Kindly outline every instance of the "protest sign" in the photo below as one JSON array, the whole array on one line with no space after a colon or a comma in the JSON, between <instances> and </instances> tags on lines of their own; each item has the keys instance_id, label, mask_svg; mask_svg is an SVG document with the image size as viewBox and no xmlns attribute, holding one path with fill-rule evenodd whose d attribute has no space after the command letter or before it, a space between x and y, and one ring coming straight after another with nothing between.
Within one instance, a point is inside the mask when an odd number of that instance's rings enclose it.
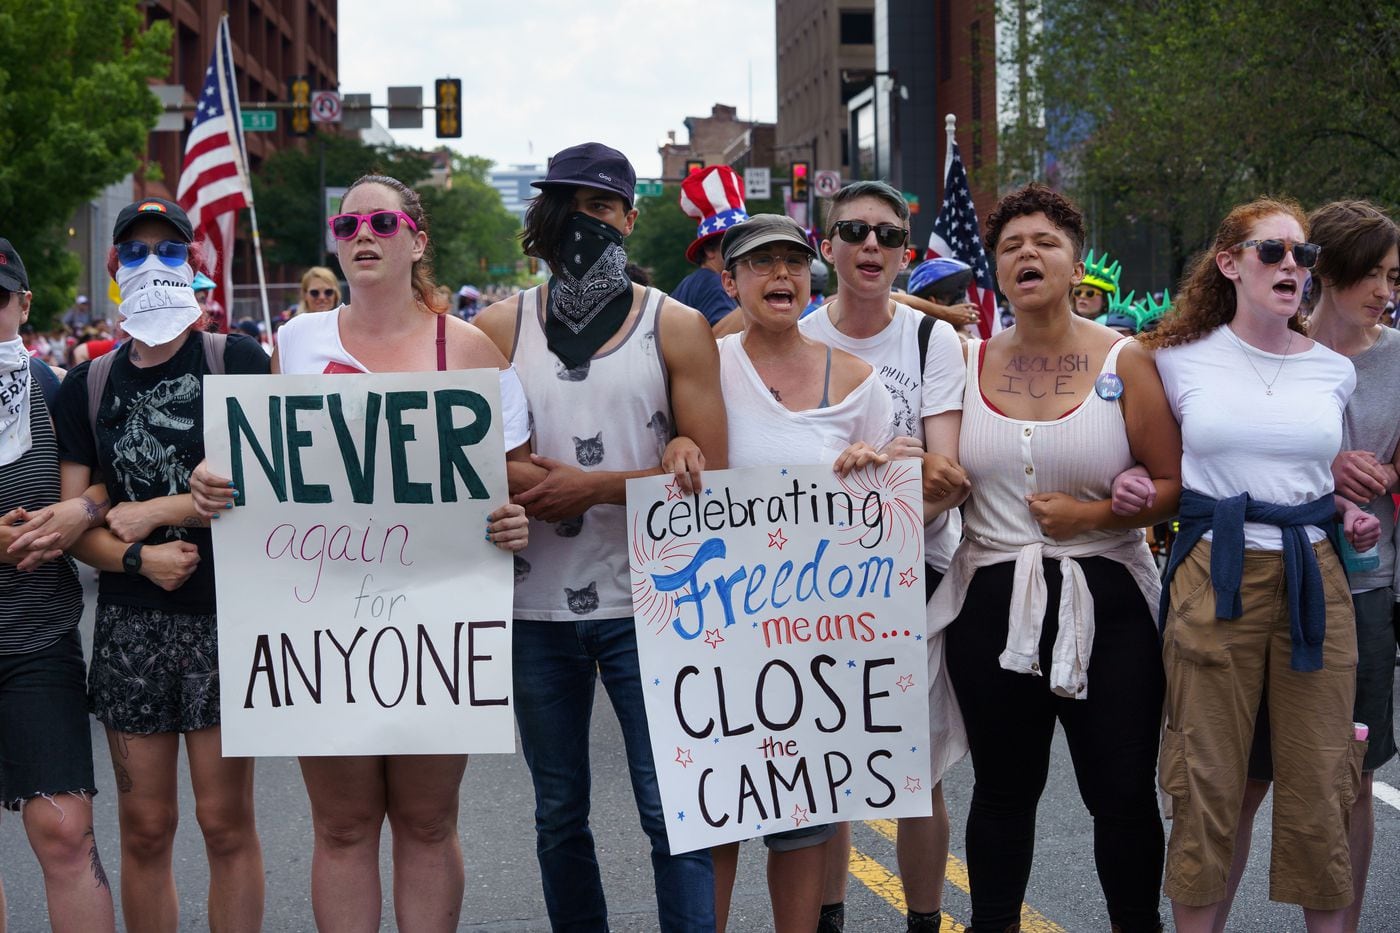
<instances>
[{"instance_id":1,"label":"protest sign","mask_svg":"<svg viewBox=\"0 0 1400 933\"><path fill-rule=\"evenodd\" d=\"M769 467L707 472L699 495L686 496L671 476L629 480L627 499L630 554L640 665L650 732L671 849L678 852L827 822L926 815L931 812L920 461L900 461L837 477L829 466Z\"/></svg>"},{"instance_id":2,"label":"protest sign","mask_svg":"<svg viewBox=\"0 0 1400 933\"><path fill-rule=\"evenodd\" d=\"M487 371L358 375L209 376L204 383L206 452L211 470L233 478L239 498L214 524L223 749L226 755L327 755L513 752L514 742L510 705L512 558L485 540L488 513L507 501L498 374Z\"/></svg>"}]
</instances>

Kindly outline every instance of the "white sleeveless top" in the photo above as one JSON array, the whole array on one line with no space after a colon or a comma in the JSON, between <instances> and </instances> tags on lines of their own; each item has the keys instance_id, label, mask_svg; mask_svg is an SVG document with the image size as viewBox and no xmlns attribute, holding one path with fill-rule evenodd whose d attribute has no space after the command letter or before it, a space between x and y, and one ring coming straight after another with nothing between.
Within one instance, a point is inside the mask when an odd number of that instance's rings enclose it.
<instances>
[{"instance_id":1,"label":"white sleeveless top","mask_svg":"<svg viewBox=\"0 0 1400 933\"><path fill-rule=\"evenodd\" d=\"M1093 388L1079 406L1052 422L1012 419L993 410L982 395L979 376L983 341L969 342L959 461L969 474L973 491L965 509L964 536L946 578L929 605L930 631L940 631L959 614L975 569L997 563L1016 560L1007 646L999 660L1004 669L1040 676L1039 645L1047 599L1042 558L1059 559L1063 577L1059 610L1059 629L1052 656L1051 689L1059 695L1082 699L1087 696L1087 672L1094 631L1093 597L1074 557L1104 556L1126 565L1150 607L1156 607L1161 585L1142 530L1093 530L1069 539L1056 540L1044 535L1025 502L1026 494L1057 491L1085 501L1110 499L1113 479L1136 462L1130 450L1119 400L1102 399ZM1113 372L1126 339L1113 344L1099 374Z\"/></svg>"},{"instance_id":2,"label":"white sleeveless top","mask_svg":"<svg viewBox=\"0 0 1400 933\"><path fill-rule=\"evenodd\" d=\"M531 410L534 453L588 471L632 471L658 468L665 448L673 436L668 376L660 346L659 311L666 294L653 288L645 291L640 312L620 344L571 370L546 346L539 287L521 293L518 304L514 356ZM515 558L515 619L566 621L584 618L624 618L633 616L631 577L627 555L626 507L622 505L595 505L577 519L555 523L530 520L530 545Z\"/></svg>"},{"instance_id":3,"label":"white sleeveless top","mask_svg":"<svg viewBox=\"0 0 1400 933\"><path fill-rule=\"evenodd\" d=\"M286 374L327 374L370 373L370 369L355 358L342 343L337 322L342 305L328 311L298 314L278 330L277 347L280 372ZM504 435L504 447L508 452L529 440L529 416L524 392L514 366L500 371L501 418Z\"/></svg>"},{"instance_id":4,"label":"white sleeveless top","mask_svg":"<svg viewBox=\"0 0 1400 933\"><path fill-rule=\"evenodd\" d=\"M778 402L758 374L742 343L743 334L733 334L720 339L721 386L728 418L729 466L735 468L778 464L804 465L832 463L850 444L862 441L879 450L893 438L892 422L893 404L885 385L874 371L839 403L798 412L791 411Z\"/></svg>"}]
</instances>

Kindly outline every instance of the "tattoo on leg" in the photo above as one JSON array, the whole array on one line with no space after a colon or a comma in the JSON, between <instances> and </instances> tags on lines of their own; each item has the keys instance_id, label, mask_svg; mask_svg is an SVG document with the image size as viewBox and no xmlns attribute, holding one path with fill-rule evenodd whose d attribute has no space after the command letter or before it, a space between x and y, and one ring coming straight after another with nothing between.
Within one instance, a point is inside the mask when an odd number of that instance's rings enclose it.
<instances>
[{"instance_id":1,"label":"tattoo on leg","mask_svg":"<svg viewBox=\"0 0 1400 933\"><path fill-rule=\"evenodd\" d=\"M85 831L85 836L94 838L91 846L89 856L91 869L93 873L98 887L110 890L109 880L101 863L97 846L95 842L95 834L91 826Z\"/></svg>"},{"instance_id":2,"label":"tattoo on leg","mask_svg":"<svg viewBox=\"0 0 1400 933\"><path fill-rule=\"evenodd\" d=\"M128 770L120 763L114 760L113 764L115 780L119 793L125 793L130 792L133 788L133 782Z\"/></svg>"}]
</instances>

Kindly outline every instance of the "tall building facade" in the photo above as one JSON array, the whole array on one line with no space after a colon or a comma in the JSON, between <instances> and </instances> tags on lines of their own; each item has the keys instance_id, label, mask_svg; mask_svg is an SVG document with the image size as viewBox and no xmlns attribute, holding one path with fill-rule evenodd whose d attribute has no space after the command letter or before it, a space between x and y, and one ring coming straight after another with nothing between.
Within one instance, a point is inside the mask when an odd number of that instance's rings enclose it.
<instances>
[{"instance_id":1,"label":"tall building facade","mask_svg":"<svg viewBox=\"0 0 1400 933\"><path fill-rule=\"evenodd\" d=\"M784 167L796 159L809 161L813 170L838 170L844 179L851 177L847 103L872 83L875 70L875 0L775 0L778 113L774 169L786 174Z\"/></svg>"},{"instance_id":2,"label":"tall building facade","mask_svg":"<svg viewBox=\"0 0 1400 933\"><path fill-rule=\"evenodd\" d=\"M945 114L956 117L958 143L969 172L979 217L984 217L996 201L997 77L997 3L980 0L776 0L778 71L778 159L813 159L815 168L839 170L843 181L875 177L889 182L918 204L913 220L914 242L925 245L941 201L946 147Z\"/></svg>"},{"instance_id":3,"label":"tall building facade","mask_svg":"<svg viewBox=\"0 0 1400 933\"><path fill-rule=\"evenodd\" d=\"M547 172L546 166L535 164L514 164L507 167L493 168L488 175L489 184L499 192L504 207L519 218L522 225L530 202L539 191L532 187L531 182L543 178Z\"/></svg>"}]
</instances>

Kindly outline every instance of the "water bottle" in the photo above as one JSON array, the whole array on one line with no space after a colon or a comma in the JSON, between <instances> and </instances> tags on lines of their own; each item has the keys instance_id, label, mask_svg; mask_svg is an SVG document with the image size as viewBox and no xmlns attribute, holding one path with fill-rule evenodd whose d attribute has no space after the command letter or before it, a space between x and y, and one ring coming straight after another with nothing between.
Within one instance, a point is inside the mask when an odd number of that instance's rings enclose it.
<instances>
[{"instance_id":1,"label":"water bottle","mask_svg":"<svg viewBox=\"0 0 1400 933\"><path fill-rule=\"evenodd\" d=\"M1365 551L1357 552L1344 534L1340 536L1341 560L1347 572L1362 572L1376 570L1379 566L1379 542ZM1368 514L1374 514L1368 505L1359 507Z\"/></svg>"}]
</instances>

